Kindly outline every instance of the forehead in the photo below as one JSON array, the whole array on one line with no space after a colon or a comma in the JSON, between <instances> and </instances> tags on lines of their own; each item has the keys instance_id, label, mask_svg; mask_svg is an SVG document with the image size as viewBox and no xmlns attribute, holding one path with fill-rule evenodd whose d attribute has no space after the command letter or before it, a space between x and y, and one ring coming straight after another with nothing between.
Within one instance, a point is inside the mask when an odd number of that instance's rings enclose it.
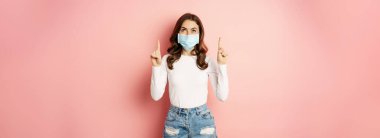
<instances>
[{"instance_id":1,"label":"forehead","mask_svg":"<svg viewBox=\"0 0 380 138\"><path fill-rule=\"evenodd\" d=\"M194 28L198 28L198 26L196 22L191 20L186 20L182 23L181 27L184 27L189 29Z\"/></svg>"}]
</instances>

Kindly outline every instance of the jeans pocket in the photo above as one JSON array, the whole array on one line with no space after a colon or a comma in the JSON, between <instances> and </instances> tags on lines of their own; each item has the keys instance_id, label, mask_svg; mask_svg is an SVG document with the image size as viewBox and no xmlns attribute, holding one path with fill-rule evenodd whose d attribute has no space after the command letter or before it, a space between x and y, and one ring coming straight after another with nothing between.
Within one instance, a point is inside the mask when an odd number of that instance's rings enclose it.
<instances>
[{"instance_id":1,"label":"jeans pocket","mask_svg":"<svg viewBox=\"0 0 380 138\"><path fill-rule=\"evenodd\" d=\"M175 121L177 117L176 113L171 111L169 111L166 118L166 121Z\"/></svg>"},{"instance_id":2,"label":"jeans pocket","mask_svg":"<svg viewBox=\"0 0 380 138\"><path fill-rule=\"evenodd\" d=\"M213 119L214 117L211 112L211 111L207 109L207 110L200 111L199 116L204 119Z\"/></svg>"}]
</instances>

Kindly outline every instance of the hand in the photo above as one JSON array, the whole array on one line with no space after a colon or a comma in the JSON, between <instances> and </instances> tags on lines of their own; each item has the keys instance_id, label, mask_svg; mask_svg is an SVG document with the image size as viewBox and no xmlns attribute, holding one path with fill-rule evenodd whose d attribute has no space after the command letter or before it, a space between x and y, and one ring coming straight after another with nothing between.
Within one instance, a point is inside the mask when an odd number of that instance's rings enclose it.
<instances>
[{"instance_id":1,"label":"hand","mask_svg":"<svg viewBox=\"0 0 380 138\"><path fill-rule=\"evenodd\" d=\"M154 66L160 66L161 64L161 60L160 45L160 41L158 40L157 48L151 55L151 59L153 67Z\"/></svg>"},{"instance_id":2,"label":"hand","mask_svg":"<svg viewBox=\"0 0 380 138\"><path fill-rule=\"evenodd\" d=\"M226 64L227 60L227 58L228 54L226 53L221 45L221 38L219 37L218 45L218 49L217 60L218 64Z\"/></svg>"}]
</instances>

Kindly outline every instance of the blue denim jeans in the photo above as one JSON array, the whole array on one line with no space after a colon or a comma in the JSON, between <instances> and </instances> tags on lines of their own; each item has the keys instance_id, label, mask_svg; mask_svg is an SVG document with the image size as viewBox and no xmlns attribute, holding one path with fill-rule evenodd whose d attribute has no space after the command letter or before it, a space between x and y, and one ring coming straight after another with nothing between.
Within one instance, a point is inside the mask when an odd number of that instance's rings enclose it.
<instances>
[{"instance_id":1,"label":"blue denim jeans","mask_svg":"<svg viewBox=\"0 0 380 138\"><path fill-rule=\"evenodd\" d=\"M164 131L163 134L164 138L217 138L216 128L215 126L214 117L210 110L209 109L206 104L205 104L198 107L190 108L181 108L171 105L168 113L166 118Z\"/></svg>"}]
</instances>

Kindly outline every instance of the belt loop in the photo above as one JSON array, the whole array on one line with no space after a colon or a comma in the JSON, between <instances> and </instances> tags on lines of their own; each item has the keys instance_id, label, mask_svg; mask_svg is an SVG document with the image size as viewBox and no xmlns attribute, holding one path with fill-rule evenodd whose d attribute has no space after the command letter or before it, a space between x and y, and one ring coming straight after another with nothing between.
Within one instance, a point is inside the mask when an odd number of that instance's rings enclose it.
<instances>
[{"instance_id":1,"label":"belt loop","mask_svg":"<svg viewBox=\"0 0 380 138\"><path fill-rule=\"evenodd\" d=\"M199 115L201 110L200 107L196 107L196 115Z\"/></svg>"},{"instance_id":2,"label":"belt loop","mask_svg":"<svg viewBox=\"0 0 380 138\"><path fill-rule=\"evenodd\" d=\"M174 108L176 109L176 114L179 115L179 108L178 107Z\"/></svg>"}]
</instances>

